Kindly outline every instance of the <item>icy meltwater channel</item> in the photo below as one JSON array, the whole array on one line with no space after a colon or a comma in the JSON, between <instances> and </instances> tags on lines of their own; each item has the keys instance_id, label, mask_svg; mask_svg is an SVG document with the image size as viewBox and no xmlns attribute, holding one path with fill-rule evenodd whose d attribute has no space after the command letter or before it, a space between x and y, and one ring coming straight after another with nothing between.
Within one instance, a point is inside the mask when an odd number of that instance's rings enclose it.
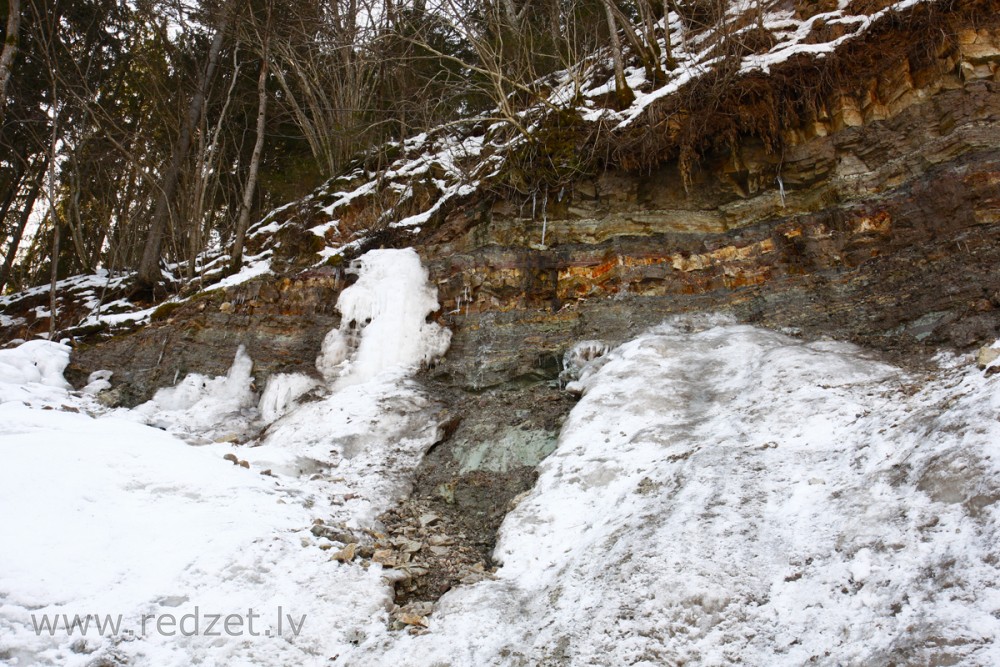
<instances>
[{"instance_id":1,"label":"icy meltwater channel","mask_svg":"<svg viewBox=\"0 0 1000 667\"><path fill-rule=\"evenodd\" d=\"M362 532L405 491L409 476L437 435L434 403L406 376L411 365L390 365L367 381L354 381L365 332L347 322L319 357L328 379L311 401L293 399L295 381L280 379L267 407L275 421L255 446L193 445L200 433L179 429L169 433L137 423L173 414L217 411L214 421L268 423L238 387L250 378L239 357L228 377L191 383L140 411L103 416L88 398L68 391L61 377L69 349L46 342L0 353L0 521L0 660L6 664L255 665L763 665L1000 664L997 525L1000 376L986 378L965 359L943 357L940 370L920 377L874 361L849 344L800 340L709 316L672 321L606 353L600 345L588 345L572 389L583 395L564 425L557 449L541 466L538 484L504 521L496 556L502 564L494 579L455 589L443 597L422 636L387 630L392 593L378 564L336 563L307 529L314 518ZM132 628L142 613L190 614L197 605L202 614L258 612L256 630L275 630L278 607L301 627L298 635L218 637L201 636L79 637L35 635L30 614L118 612ZM248 461L249 471L221 459L229 451ZM427 349L446 334L430 329Z\"/></svg>"}]
</instances>

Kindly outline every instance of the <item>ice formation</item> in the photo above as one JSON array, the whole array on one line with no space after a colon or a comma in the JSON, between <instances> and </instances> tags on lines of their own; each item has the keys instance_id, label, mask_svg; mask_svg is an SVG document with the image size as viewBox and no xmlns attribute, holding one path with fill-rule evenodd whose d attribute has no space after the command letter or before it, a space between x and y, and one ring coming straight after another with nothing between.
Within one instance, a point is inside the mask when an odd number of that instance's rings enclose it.
<instances>
[{"instance_id":1,"label":"ice formation","mask_svg":"<svg viewBox=\"0 0 1000 667\"><path fill-rule=\"evenodd\" d=\"M203 435L211 439L221 436L226 436L246 428L250 416L243 412L256 405L256 396L253 387L253 362L241 344L236 351L233 363L225 376L209 377L195 373L189 374L175 386L162 388L156 392L151 400L135 408L132 413L143 418L149 424L175 432Z\"/></svg>"},{"instance_id":2,"label":"ice formation","mask_svg":"<svg viewBox=\"0 0 1000 667\"><path fill-rule=\"evenodd\" d=\"M428 281L428 274L414 249L373 249L352 262L349 272L357 274L357 281L341 293L337 305L342 315L341 326L326 336L316 366L324 377L340 386L364 382L387 370L412 368L431 361L445 353L450 343L451 332L436 323L426 321L427 317L439 308L436 290Z\"/></svg>"},{"instance_id":3,"label":"ice formation","mask_svg":"<svg viewBox=\"0 0 1000 667\"><path fill-rule=\"evenodd\" d=\"M261 419L268 424L273 422L289 411L300 397L319 386L319 382L313 378L300 373L281 373L270 376L258 404Z\"/></svg>"},{"instance_id":4,"label":"ice formation","mask_svg":"<svg viewBox=\"0 0 1000 667\"><path fill-rule=\"evenodd\" d=\"M0 383L20 385L34 383L58 387L68 387L62 374L69 361L70 347L58 343L41 340L35 340L22 343L17 348L0 350Z\"/></svg>"},{"instance_id":5,"label":"ice formation","mask_svg":"<svg viewBox=\"0 0 1000 667\"><path fill-rule=\"evenodd\" d=\"M561 379L574 381L580 378L581 373L586 368L588 373L592 373L601 365L594 361L603 357L611 350L611 346L606 342L598 340L584 340L575 344L564 354L563 363L563 370L561 374Z\"/></svg>"},{"instance_id":6,"label":"ice formation","mask_svg":"<svg viewBox=\"0 0 1000 667\"><path fill-rule=\"evenodd\" d=\"M238 408L247 404L252 396L250 386L253 363L242 344L237 350L233 363L226 376L210 378L194 373L187 375L178 385L158 390L154 396L153 401L158 409L168 411L186 410L197 407L207 407L202 404L206 401L222 403Z\"/></svg>"}]
</instances>

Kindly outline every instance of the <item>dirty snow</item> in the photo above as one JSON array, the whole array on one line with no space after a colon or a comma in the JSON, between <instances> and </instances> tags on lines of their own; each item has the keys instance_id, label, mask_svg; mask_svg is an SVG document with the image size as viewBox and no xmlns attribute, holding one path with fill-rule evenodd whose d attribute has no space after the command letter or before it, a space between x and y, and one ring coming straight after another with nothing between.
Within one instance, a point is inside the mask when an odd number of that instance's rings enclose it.
<instances>
[{"instance_id":1,"label":"dirty snow","mask_svg":"<svg viewBox=\"0 0 1000 667\"><path fill-rule=\"evenodd\" d=\"M997 569L1000 420L1000 385L961 361L947 359L937 374L921 378L872 360L851 345L834 342L805 343L776 333L704 318L667 324L597 359L598 369L570 387L584 393L564 426L556 452L542 463L536 487L505 520L495 555L502 564L496 579L449 592L440 602L427 635L373 640L345 664L763 665L1000 664L1000 578Z\"/></svg>"}]
</instances>

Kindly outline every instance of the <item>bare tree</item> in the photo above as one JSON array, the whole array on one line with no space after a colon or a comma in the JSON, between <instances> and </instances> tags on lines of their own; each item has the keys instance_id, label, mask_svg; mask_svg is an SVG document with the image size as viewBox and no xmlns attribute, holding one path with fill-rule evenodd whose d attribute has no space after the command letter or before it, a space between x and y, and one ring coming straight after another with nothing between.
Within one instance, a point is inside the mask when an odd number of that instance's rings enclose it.
<instances>
[{"instance_id":1,"label":"bare tree","mask_svg":"<svg viewBox=\"0 0 1000 667\"><path fill-rule=\"evenodd\" d=\"M612 0L601 0L605 13L611 40L611 48L615 74L615 92L618 104L622 108L629 106L636 97L626 81L621 41L618 35L618 28L616 18L616 12Z\"/></svg>"},{"instance_id":2,"label":"bare tree","mask_svg":"<svg viewBox=\"0 0 1000 667\"><path fill-rule=\"evenodd\" d=\"M198 257L203 248L203 240L206 232L211 229L215 211L211 209L210 202L215 201L220 187L220 179L216 176L222 170L223 150L223 130L229 119L229 112L240 77L241 64L239 58L240 51L238 42L233 49L233 62L230 83L221 109L216 118L214 126L208 129L207 125L199 136L199 148L197 152L194 171L194 182L190 196L189 215L191 220L188 241L188 263L187 278L193 278L196 274Z\"/></svg>"},{"instance_id":3,"label":"bare tree","mask_svg":"<svg viewBox=\"0 0 1000 667\"><path fill-rule=\"evenodd\" d=\"M264 143L268 99L266 85L269 69L269 47L271 14L271 6L268 5L268 14L263 32L259 37L261 44L261 62L257 85L258 106L256 124L256 137L240 207L231 256L230 270L234 272L238 271L242 263L245 238L253 202Z\"/></svg>"},{"instance_id":4,"label":"bare tree","mask_svg":"<svg viewBox=\"0 0 1000 667\"><path fill-rule=\"evenodd\" d=\"M311 3L301 3L284 15L276 15L269 47L272 67L271 74L281 90L280 100L275 97L276 115L287 114L293 119L307 143L317 166L327 174L338 174L351 158L387 138L391 112L379 96L384 92L380 87L381 79L391 66L392 55L384 49L402 20L402 9L394 3L360 0L331 0L324 5L326 12L317 12Z\"/></svg>"},{"instance_id":5,"label":"bare tree","mask_svg":"<svg viewBox=\"0 0 1000 667\"><path fill-rule=\"evenodd\" d=\"M40 166L34 169L34 174L31 181L31 186L21 210L17 223L11 232L11 236L3 264L0 268L0 294L10 279L12 268L22 240L26 226L29 221L35 203L39 195L43 180L47 171L49 155L45 155Z\"/></svg>"},{"instance_id":6,"label":"bare tree","mask_svg":"<svg viewBox=\"0 0 1000 667\"><path fill-rule=\"evenodd\" d=\"M50 287L50 303L49 340L53 340L56 332L57 314L57 288L60 251L60 230L58 210L56 195L56 148L59 134L58 89L55 76L52 80L52 96L51 100L53 111L47 184L48 213L52 231L52 245L50 257L51 266Z\"/></svg>"},{"instance_id":7,"label":"bare tree","mask_svg":"<svg viewBox=\"0 0 1000 667\"><path fill-rule=\"evenodd\" d=\"M671 39L671 33L670 16L671 8L673 4L673 0L663 0L664 47L666 59L666 69L671 70L675 69L677 65L676 61L673 55L673 51Z\"/></svg>"}]
</instances>

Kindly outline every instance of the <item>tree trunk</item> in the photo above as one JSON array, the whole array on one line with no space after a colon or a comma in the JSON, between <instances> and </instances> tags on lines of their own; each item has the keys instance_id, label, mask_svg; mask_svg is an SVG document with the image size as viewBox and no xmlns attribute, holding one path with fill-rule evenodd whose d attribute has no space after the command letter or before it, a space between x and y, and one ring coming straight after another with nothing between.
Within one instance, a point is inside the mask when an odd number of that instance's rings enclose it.
<instances>
[{"instance_id":1,"label":"tree trunk","mask_svg":"<svg viewBox=\"0 0 1000 667\"><path fill-rule=\"evenodd\" d=\"M665 65L667 70L670 71L676 69L677 65L676 59L672 55L671 28L669 20L669 16L671 9L672 0L663 0L663 19L664 29Z\"/></svg>"},{"instance_id":2,"label":"tree trunk","mask_svg":"<svg viewBox=\"0 0 1000 667\"><path fill-rule=\"evenodd\" d=\"M611 0L602 0L602 4L605 10L612 46L612 56L614 64L616 96L620 108L626 108L634 101L635 97L625 78L622 47L618 32L614 11L610 4Z\"/></svg>"},{"instance_id":3,"label":"tree trunk","mask_svg":"<svg viewBox=\"0 0 1000 667\"><path fill-rule=\"evenodd\" d=\"M213 128L205 128L205 134L200 142L194 172L196 176L192 196L189 216L190 226L188 238L188 260L187 279L193 279L198 272L197 259L203 247L204 228L209 227L212 215L205 215L208 208L207 201L213 200L220 179L212 174L222 169L219 159L222 132L228 119L228 113L239 78L241 66L238 60L239 43L236 43L233 53L233 67L229 87L221 110ZM208 187L210 179L213 187Z\"/></svg>"},{"instance_id":4,"label":"tree trunk","mask_svg":"<svg viewBox=\"0 0 1000 667\"><path fill-rule=\"evenodd\" d=\"M54 340L56 331L57 311L57 293L58 273L60 246L60 233L57 215L54 210L50 209L50 217L53 230L51 253L50 307L49 332L49 340Z\"/></svg>"},{"instance_id":5,"label":"tree trunk","mask_svg":"<svg viewBox=\"0 0 1000 667\"><path fill-rule=\"evenodd\" d=\"M265 131L267 102L266 81L268 73L268 54L265 48L262 60L261 68L257 84L258 102L258 111L256 125L256 139L249 168L237 225L231 260L231 271L235 273L239 270L242 263L244 243L255 191L264 141Z\"/></svg>"},{"instance_id":6,"label":"tree trunk","mask_svg":"<svg viewBox=\"0 0 1000 667\"><path fill-rule=\"evenodd\" d=\"M11 67L18 50L20 22L20 0L8 0L8 16L5 42L0 57L0 125L2 125L5 117L6 91L11 74Z\"/></svg>"},{"instance_id":7,"label":"tree trunk","mask_svg":"<svg viewBox=\"0 0 1000 667\"><path fill-rule=\"evenodd\" d=\"M80 187L80 177L75 155L71 160L72 168L68 176L70 192L66 221L74 248L82 270L87 273L91 272L91 267L84 243L84 227L79 202L81 192Z\"/></svg>"},{"instance_id":8,"label":"tree trunk","mask_svg":"<svg viewBox=\"0 0 1000 667\"><path fill-rule=\"evenodd\" d=\"M160 189L138 270L137 283L140 288L152 289L158 284L162 277L159 265L163 235L175 200L181 169L189 154L193 133L200 120L210 82L216 70L229 21L231 3L226 1L221 10L221 14L213 41L210 47L207 64L192 98L169 164L161 182Z\"/></svg>"},{"instance_id":9,"label":"tree trunk","mask_svg":"<svg viewBox=\"0 0 1000 667\"><path fill-rule=\"evenodd\" d=\"M665 80L656 55L652 40L647 46L633 28L630 18L623 13L613 0L604 0L605 9L610 12L617 18L619 27L643 64L646 74L647 81L657 84ZM645 21L648 8L644 9L640 4L641 21Z\"/></svg>"},{"instance_id":10,"label":"tree trunk","mask_svg":"<svg viewBox=\"0 0 1000 667\"><path fill-rule=\"evenodd\" d=\"M0 209L0 230L3 229L2 225L23 183L26 172L23 166L23 154L15 165L14 169L15 173L13 182L10 186L8 193Z\"/></svg>"},{"instance_id":11,"label":"tree trunk","mask_svg":"<svg viewBox=\"0 0 1000 667\"><path fill-rule=\"evenodd\" d=\"M47 187L48 191L49 216L53 231L51 254L50 308L49 331L49 340L54 340L56 331L57 313L57 289L60 248L60 233L56 197L56 179L55 160L58 119L58 111L56 116L53 120L53 130L48 165L49 174ZM53 106L57 108L57 98L55 88L53 86Z\"/></svg>"},{"instance_id":12,"label":"tree trunk","mask_svg":"<svg viewBox=\"0 0 1000 667\"><path fill-rule=\"evenodd\" d=\"M58 83L53 70L53 77L50 83L51 103L53 114L47 166L47 187L48 211L53 230L51 254L50 310L49 327L49 340L54 340L56 331L57 311L57 289L60 246L60 235L56 187L57 148L61 115Z\"/></svg>"},{"instance_id":13,"label":"tree trunk","mask_svg":"<svg viewBox=\"0 0 1000 667\"><path fill-rule=\"evenodd\" d=\"M666 82L666 77L661 64L661 53L656 36L654 17L654 8L652 3L640 3L641 16L645 30L646 47L653 71L653 83L658 86Z\"/></svg>"},{"instance_id":14,"label":"tree trunk","mask_svg":"<svg viewBox=\"0 0 1000 667\"><path fill-rule=\"evenodd\" d=\"M512 0L503 0L502 5L503 11L508 25L511 29L515 29L517 26L517 13Z\"/></svg>"}]
</instances>

